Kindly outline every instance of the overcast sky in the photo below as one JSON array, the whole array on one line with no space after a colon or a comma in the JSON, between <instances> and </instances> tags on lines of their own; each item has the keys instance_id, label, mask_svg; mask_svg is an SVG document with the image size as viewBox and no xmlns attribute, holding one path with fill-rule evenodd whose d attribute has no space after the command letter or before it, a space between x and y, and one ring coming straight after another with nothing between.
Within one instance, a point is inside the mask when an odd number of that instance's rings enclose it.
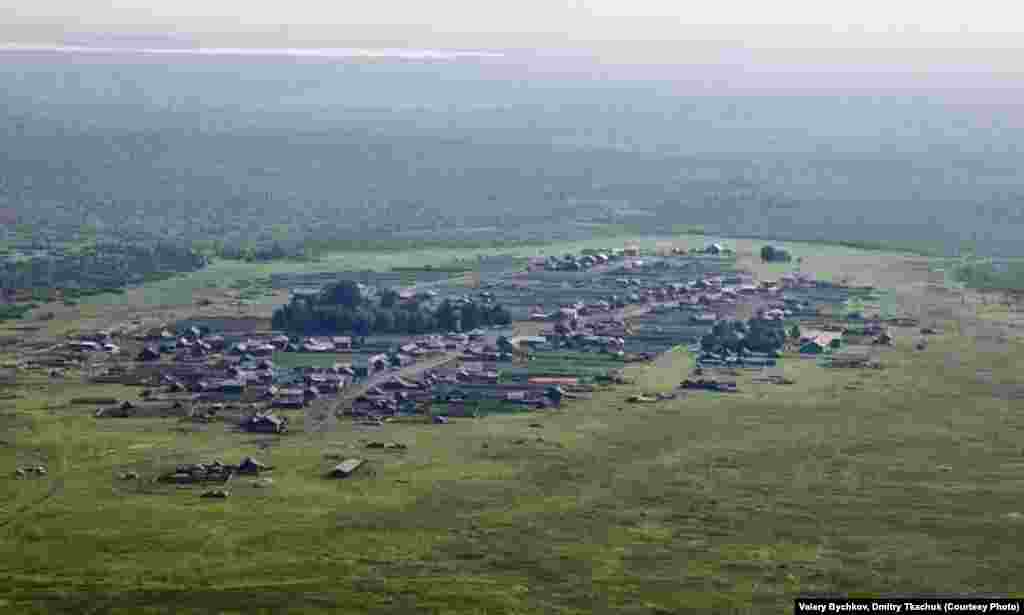
<instances>
[{"instance_id":1,"label":"overcast sky","mask_svg":"<svg viewBox=\"0 0 1024 615\"><path fill-rule=\"evenodd\" d=\"M904 51L888 58L906 62L991 66L995 69L1016 72L1021 61L1006 49L1024 47L1024 3L1001 0L975 0L955 3L948 0L717 0L690 2L679 0L298 0L279 1L239 0L8 0L0 6L0 42L58 43L64 35L91 32L179 35L196 39L204 45L289 46L338 46L375 45L420 47L555 48L596 51L611 60L637 57L700 61L702 49L718 55L723 45L739 50L770 49L789 54L786 61L815 62L816 56L777 50L838 49L855 50L858 55L842 52L844 61L883 61L879 49Z\"/></svg>"}]
</instances>

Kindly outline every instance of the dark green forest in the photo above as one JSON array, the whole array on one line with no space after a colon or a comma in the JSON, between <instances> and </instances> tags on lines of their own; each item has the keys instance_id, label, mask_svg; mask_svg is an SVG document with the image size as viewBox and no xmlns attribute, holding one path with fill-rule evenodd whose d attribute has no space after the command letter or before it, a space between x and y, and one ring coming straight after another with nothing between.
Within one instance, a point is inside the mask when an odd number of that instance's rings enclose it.
<instances>
[{"instance_id":1,"label":"dark green forest","mask_svg":"<svg viewBox=\"0 0 1024 615\"><path fill-rule=\"evenodd\" d=\"M95 56L70 65L57 56L11 54L0 70L0 207L33 235L25 241L181 241L220 257L249 260L306 259L336 247L405 241L530 242L590 236L597 224L659 232L673 225L698 226L713 234L876 244L947 254L1016 255L1024 222L1024 182L1019 177L1021 128L997 108L953 106L922 96L691 96L669 82L592 80L584 73L566 79L533 74L527 65L472 63L247 62L225 58L183 59L168 64L150 59Z\"/></svg>"},{"instance_id":2,"label":"dark green forest","mask_svg":"<svg viewBox=\"0 0 1024 615\"><path fill-rule=\"evenodd\" d=\"M328 286L318 295L295 295L291 302L274 311L271 325L277 330L308 334L350 333L361 336L390 333L415 334L435 332L468 331L480 326L505 325L511 323L511 314L497 303L465 301L457 304L446 299L432 309L427 298L422 296L407 302L400 302L396 291L382 288L373 296L367 296L357 283L345 280Z\"/></svg>"}]
</instances>

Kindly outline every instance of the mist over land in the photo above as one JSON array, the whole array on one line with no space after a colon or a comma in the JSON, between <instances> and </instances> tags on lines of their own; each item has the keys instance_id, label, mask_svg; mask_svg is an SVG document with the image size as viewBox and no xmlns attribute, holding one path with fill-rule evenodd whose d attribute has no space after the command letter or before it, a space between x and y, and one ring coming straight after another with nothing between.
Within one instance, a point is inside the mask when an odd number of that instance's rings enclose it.
<instances>
[{"instance_id":1,"label":"mist over land","mask_svg":"<svg viewBox=\"0 0 1024 615\"><path fill-rule=\"evenodd\" d=\"M1023 124L1014 102L1020 89L1011 72L958 70L954 64L922 74L867 54L863 60L830 65L766 50L764 59L738 48L684 63L620 62L567 52L330 48L245 48L154 44L142 38L83 47L81 38L61 47L10 45L0 48L0 207L15 209L23 223L56 230L83 227L126 237L168 237L236 242L403 235L459 236L481 228L508 238L584 237L593 223L626 224L655 231L678 225L702 227L711 232L821 239L892 241L955 252L966 247L984 254L1017 254L1024 213L1020 144Z\"/></svg>"}]
</instances>

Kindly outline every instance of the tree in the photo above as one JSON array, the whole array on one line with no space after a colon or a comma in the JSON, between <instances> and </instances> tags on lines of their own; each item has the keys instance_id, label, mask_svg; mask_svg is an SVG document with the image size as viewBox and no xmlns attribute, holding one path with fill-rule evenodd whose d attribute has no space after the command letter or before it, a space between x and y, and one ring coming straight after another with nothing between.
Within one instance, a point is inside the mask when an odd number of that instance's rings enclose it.
<instances>
[{"instance_id":1,"label":"tree","mask_svg":"<svg viewBox=\"0 0 1024 615\"><path fill-rule=\"evenodd\" d=\"M770 245L766 245L760 250L760 255L763 262L788 262L792 260L791 255L785 250L780 248L776 248Z\"/></svg>"},{"instance_id":2,"label":"tree","mask_svg":"<svg viewBox=\"0 0 1024 615\"><path fill-rule=\"evenodd\" d=\"M789 332L789 336L791 339L798 340L801 338L802 334L798 324L794 324L791 328Z\"/></svg>"},{"instance_id":3,"label":"tree","mask_svg":"<svg viewBox=\"0 0 1024 615\"><path fill-rule=\"evenodd\" d=\"M475 303L470 302L462 304L460 311L460 319L462 330L471 330L477 328L480 324L480 312Z\"/></svg>"},{"instance_id":4,"label":"tree","mask_svg":"<svg viewBox=\"0 0 1024 615\"><path fill-rule=\"evenodd\" d=\"M379 290L380 304L382 308L391 309L397 304L399 297L399 293L392 289L388 288Z\"/></svg>"},{"instance_id":5,"label":"tree","mask_svg":"<svg viewBox=\"0 0 1024 615\"><path fill-rule=\"evenodd\" d=\"M325 288L323 292L323 297L326 302L353 308L359 306L363 299L361 290L356 282L349 280L343 280Z\"/></svg>"},{"instance_id":6,"label":"tree","mask_svg":"<svg viewBox=\"0 0 1024 615\"><path fill-rule=\"evenodd\" d=\"M378 310L376 313L376 330L382 332L392 332L395 328L395 316L390 310Z\"/></svg>"},{"instance_id":7,"label":"tree","mask_svg":"<svg viewBox=\"0 0 1024 615\"><path fill-rule=\"evenodd\" d=\"M496 305L492 313L491 320L492 324L504 326L510 324L512 320L510 312L501 306Z\"/></svg>"},{"instance_id":8,"label":"tree","mask_svg":"<svg viewBox=\"0 0 1024 615\"><path fill-rule=\"evenodd\" d=\"M435 313L435 317L439 328L446 331L456 330L458 327L458 317L452 304L446 298L438 308Z\"/></svg>"},{"instance_id":9,"label":"tree","mask_svg":"<svg viewBox=\"0 0 1024 615\"><path fill-rule=\"evenodd\" d=\"M744 341L745 346L752 351L759 352L771 352L777 350L783 346L785 341L785 329L781 321L753 318L748 323L749 332Z\"/></svg>"},{"instance_id":10,"label":"tree","mask_svg":"<svg viewBox=\"0 0 1024 615\"><path fill-rule=\"evenodd\" d=\"M373 331L373 325L370 314L362 310L356 312L353 322L352 330L359 336L367 336Z\"/></svg>"}]
</instances>

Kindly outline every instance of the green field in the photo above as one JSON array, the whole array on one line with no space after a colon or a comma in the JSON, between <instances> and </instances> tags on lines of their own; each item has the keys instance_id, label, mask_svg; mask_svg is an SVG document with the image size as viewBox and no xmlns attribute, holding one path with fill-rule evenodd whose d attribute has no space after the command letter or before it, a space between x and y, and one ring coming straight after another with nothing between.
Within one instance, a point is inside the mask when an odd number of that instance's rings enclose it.
<instances>
[{"instance_id":1,"label":"green field","mask_svg":"<svg viewBox=\"0 0 1024 615\"><path fill-rule=\"evenodd\" d=\"M917 330L896 330L896 347L881 352L884 370L824 370L814 362L786 357L780 368L793 385L760 384L741 374L740 394L689 392L674 400L650 404L628 404L630 394L670 391L693 368L693 357L677 348L648 365L627 366L632 385L606 388L554 411L498 412L445 425L400 422L367 431L342 419L329 429L304 433L307 412L290 412L294 432L282 437L239 434L218 423L199 426L168 419L93 419L91 406L70 404L73 397L137 398L138 388L89 385L19 373L16 384L2 385L4 431L0 442L0 600L0 612L8 613L772 613L789 612L799 591L864 594L968 591L1021 594L1024 548L1024 413L1018 384L1024 349L1005 321L961 315L932 318L941 335L931 336L926 351L915 350ZM276 466L272 485L257 489L248 478L235 479L228 500L202 500L200 487L177 488L154 484L153 477L178 463L238 459L246 454ZM843 253L813 253L816 265L879 284L908 275L884 254ZM909 283L883 294L888 310L947 308ZM605 354L549 353L544 361L596 369L616 366ZM340 457L367 457L369 470L343 481L323 477ZM16 479L13 468L45 463L48 477ZM335 361L337 356L282 353L275 362ZM367 440L403 442L406 451L365 449ZM139 471L140 480L118 480L124 471Z\"/></svg>"},{"instance_id":2,"label":"green field","mask_svg":"<svg viewBox=\"0 0 1024 615\"><path fill-rule=\"evenodd\" d=\"M272 360L276 367L287 369L298 367L331 367L338 363L352 363L352 353L316 353L294 352L283 352L279 351L274 353Z\"/></svg>"},{"instance_id":3,"label":"green field","mask_svg":"<svg viewBox=\"0 0 1024 615\"><path fill-rule=\"evenodd\" d=\"M700 248L711 242L721 241L737 249L754 255L766 241L751 239L725 239L717 236L683 233L660 238L628 235L586 240L520 245L514 244L488 248L449 248L435 247L405 251L394 250L333 252L312 263L282 261L265 263L250 263L220 260L199 271L180 275L172 279L148 284L132 295L132 300L146 306L175 305L191 305L196 292L210 287L233 288L251 292L248 299L255 303L266 302L268 298L252 291L266 289L257 282L275 273L351 271L382 271L423 268L428 265L453 270L469 267L481 256L504 256L525 257L578 253L586 249L620 247L628 243L651 251L667 243L686 248ZM772 242L791 251L794 257L827 254L831 258L841 258L853 255L875 255L869 251L839 245L803 244L796 242ZM830 279L834 269L811 256L803 267L804 271ZM101 306L122 304L126 299L121 295L107 294L82 299L82 303ZM794 270L794 264L771 264L763 266L766 273L784 273Z\"/></svg>"},{"instance_id":4,"label":"green field","mask_svg":"<svg viewBox=\"0 0 1024 615\"><path fill-rule=\"evenodd\" d=\"M794 386L749 385L739 395L692 394L650 406L623 403L632 392L668 389L689 370L688 354L677 350L650 367L629 369L638 383L570 404L564 410L460 419L446 426L395 424L368 435L343 422L329 434L290 434L263 451L255 444L264 438L227 433L222 426L184 433L170 420L95 420L69 400L84 393L126 398L131 389L63 387L59 394L38 394L38 382L24 381L14 389L25 397L5 415L7 429L0 455L7 467L41 461L51 469L47 479L2 478L2 608L13 613L66 611L119 613L174 612L530 613L785 612L797 591L882 592L968 591L1019 592L1024 559L1020 472L1024 465L1024 408L976 376L983 364L996 382L1013 382L1023 353L1018 341L985 351L953 332L934 339L926 352L914 352L912 335L901 335L882 372L825 371L804 360L785 363ZM239 479L227 501L200 500L197 488L166 488L150 483L155 472L179 462L239 458L247 453L277 466L272 487L258 489ZM375 472L340 481L323 479L331 453L366 456ZM360 438L395 440L410 445L405 453L361 449ZM118 481L117 473L140 470L141 481Z\"/></svg>"}]
</instances>

